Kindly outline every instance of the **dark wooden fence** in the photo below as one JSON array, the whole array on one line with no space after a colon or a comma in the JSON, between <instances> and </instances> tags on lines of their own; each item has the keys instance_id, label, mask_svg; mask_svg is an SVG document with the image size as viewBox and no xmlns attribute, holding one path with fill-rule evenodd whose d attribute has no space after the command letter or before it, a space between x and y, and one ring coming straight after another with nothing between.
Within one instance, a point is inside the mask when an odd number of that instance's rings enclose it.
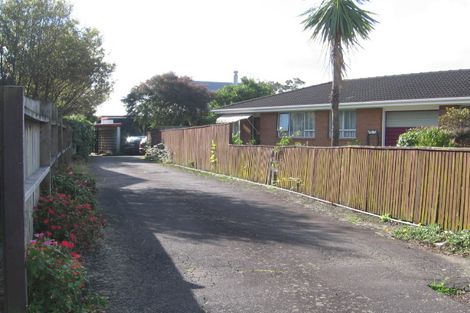
<instances>
[{"instance_id":1,"label":"dark wooden fence","mask_svg":"<svg viewBox=\"0 0 470 313\"><path fill-rule=\"evenodd\" d=\"M40 187L50 190L51 169L70 158L72 137L71 132L62 122L57 113L57 109L53 105L32 100L24 97L22 87L8 86L0 88L0 117L1 121L0 136L1 161L0 166L1 177L0 182L0 200L2 212L3 242L4 296L4 311L8 313L25 312L27 301L27 288L25 266L25 248L32 236L32 211L39 198Z\"/></svg>"},{"instance_id":2,"label":"dark wooden fence","mask_svg":"<svg viewBox=\"0 0 470 313\"><path fill-rule=\"evenodd\" d=\"M287 147L230 145L230 125L210 125L210 126L162 131L162 140L171 152L174 162L178 164L241 178L260 183L275 184L280 187L296 191L328 201L379 215L388 214L395 218L415 223L428 224L436 223L449 230L470 229L470 149L441 149L349 146L345 147L313 147L297 146ZM217 145L211 154L211 143Z\"/></svg>"}]
</instances>

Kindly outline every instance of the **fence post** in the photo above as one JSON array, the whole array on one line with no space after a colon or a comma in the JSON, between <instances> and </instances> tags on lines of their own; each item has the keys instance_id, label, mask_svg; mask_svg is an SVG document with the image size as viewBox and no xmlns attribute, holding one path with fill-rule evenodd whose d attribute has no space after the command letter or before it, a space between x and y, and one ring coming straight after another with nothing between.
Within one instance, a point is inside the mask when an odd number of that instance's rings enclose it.
<instances>
[{"instance_id":1,"label":"fence post","mask_svg":"<svg viewBox=\"0 0 470 313\"><path fill-rule=\"evenodd\" d=\"M24 179L23 143L24 123L24 108L23 87L8 86L1 89L2 123L2 134L1 143L3 148L1 170L1 204L3 208L4 238L4 263L5 295L4 308L6 313L25 313L27 302L26 261L24 220L25 216Z\"/></svg>"},{"instance_id":2,"label":"fence post","mask_svg":"<svg viewBox=\"0 0 470 313\"><path fill-rule=\"evenodd\" d=\"M52 104L43 102L41 104L41 115L48 117L48 122L41 124L40 133L40 167L49 167L51 164L51 145L52 137L51 132ZM49 173L45 178L41 184L41 189L50 194L51 192L51 174Z\"/></svg>"}]
</instances>

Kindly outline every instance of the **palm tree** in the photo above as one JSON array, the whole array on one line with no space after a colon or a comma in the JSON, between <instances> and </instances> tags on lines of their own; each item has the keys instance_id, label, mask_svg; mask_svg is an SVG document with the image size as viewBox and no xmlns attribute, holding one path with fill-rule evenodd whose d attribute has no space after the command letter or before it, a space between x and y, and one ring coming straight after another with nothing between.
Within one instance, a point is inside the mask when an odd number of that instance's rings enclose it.
<instances>
[{"instance_id":1,"label":"palm tree","mask_svg":"<svg viewBox=\"0 0 470 313\"><path fill-rule=\"evenodd\" d=\"M377 21L370 16L374 13L361 9L357 4L361 4L369 0L323 0L319 6L308 10L302 15L307 17L303 20L304 30L312 30L312 39L320 39L329 49L329 54L330 60L333 70L333 76L330 99L331 103L332 121L332 132L331 146L339 146L339 112L340 88L343 76L345 72L346 66L343 55L343 46L347 49L359 45L358 38L367 39L370 31L374 29L374 25Z\"/></svg>"}]
</instances>

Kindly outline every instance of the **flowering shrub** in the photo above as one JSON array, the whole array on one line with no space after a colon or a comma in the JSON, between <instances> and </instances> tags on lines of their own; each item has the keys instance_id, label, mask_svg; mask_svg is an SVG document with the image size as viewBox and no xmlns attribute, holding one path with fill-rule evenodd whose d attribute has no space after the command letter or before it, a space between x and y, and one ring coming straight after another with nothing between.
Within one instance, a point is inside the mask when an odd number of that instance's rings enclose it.
<instances>
[{"instance_id":1,"label":"flowering shrub","mask_svg":"<svg viewBox=\"0 0 470 313\"><path fill-rule=\"evenodd\" d=\"M53 176L53 188L54 192L59 193L70 195L71 199L77 200L82 203L90 203L94 207L96 207L95 195L96 193L96 185L95 181L91 176L69 169L63 173L59 173Z\"/></svg>"},{"instance_id":2,"label":"flowering shrub","mask_svg":"<svg viewBox=\"0 0 470 313\"><path fill-rule=\"evenodd\" d=\"M79 261L80 255L69 251L73 244L69 242L63 241L59 243L52 239L47 238L43 233L35 235L36 239L32 240L27 252L27 256L28 290L30 302L27 310L28 313L93 313L102 312L105 304L105 300L98 296L90 294L87 289L86 271Z\"/></svg>"},{"instance_id":3,"label":"flowering shrub","mask_svg":"<svg viewBox=\"0 0 470 313\"><path fill-rule=\"evenodd\" d=\"M90 247L100 236L104 221L102 217L96 212L90 203L81 203L77 200L73 200L71 196L59 193L51 196L41 197L33 215L35 231L42 232L48 236L56 240L61 241L65 240L72 243L77 250Z\"/></svg>"}]
</instances>

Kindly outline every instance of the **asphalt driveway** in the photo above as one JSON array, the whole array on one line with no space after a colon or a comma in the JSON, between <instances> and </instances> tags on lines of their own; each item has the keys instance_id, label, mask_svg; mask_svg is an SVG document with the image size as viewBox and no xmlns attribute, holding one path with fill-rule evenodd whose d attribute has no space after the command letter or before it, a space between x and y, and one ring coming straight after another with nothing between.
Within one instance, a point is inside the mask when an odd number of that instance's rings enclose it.
<instances>
[{"instance_id":1,"label":"asphalt driveway","mask_svg":"<svg viewBox=\"0 0 470 313\"><path fill-rule=\"evenodd\" d=\"M177 168L149 163L138 157L96 157L91 164L98 181L100 203L109 221L102 246L93 257L88 259L93 286L109 298L109 313L144 312L410 312L469 312L470 308L430 289L427 285L434 280L469 275L469 261L462 258L444 256L420 249L411 248L408 244L381 236L379 232L339 220L326 212L335 208L309 208L303 204L305 200L287 193L242 183L193 174Z\"/></svg>"}]
</instances>

